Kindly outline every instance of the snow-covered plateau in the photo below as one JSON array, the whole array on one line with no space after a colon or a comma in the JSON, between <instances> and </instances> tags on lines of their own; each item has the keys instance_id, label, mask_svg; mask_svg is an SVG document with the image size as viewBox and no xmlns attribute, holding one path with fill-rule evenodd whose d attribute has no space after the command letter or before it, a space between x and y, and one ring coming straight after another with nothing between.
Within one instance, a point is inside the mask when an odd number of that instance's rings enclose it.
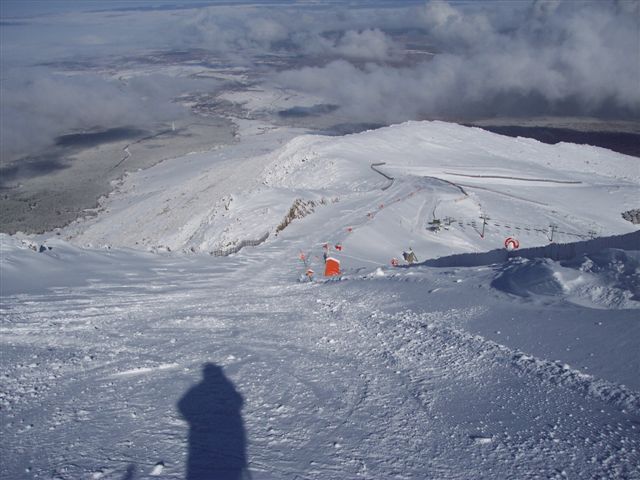
<instances>
[{"instance_id":1,"label":"snow-covered plateau","mask_svg":"<svg viewBox=\"0 0 640 480\"><path fill-rule=\"evenodd\" d=\"M122 177L96 214L49 235L0 235L1 261L0 477L8 479L410 479L640 479L640 231L621 214L640 206L640 164L638 159L595 147L567 144L550 145L443 122L412 122L341 137L309 135L301 130L238 120L240 141L209 152L186 155ZM323 278L325 252L341 261L341 276ZM419 262L408 266L401 253L413 249ZM520 250L505 252L505 239L516 239Z\"/></svg>"}]
</instances>

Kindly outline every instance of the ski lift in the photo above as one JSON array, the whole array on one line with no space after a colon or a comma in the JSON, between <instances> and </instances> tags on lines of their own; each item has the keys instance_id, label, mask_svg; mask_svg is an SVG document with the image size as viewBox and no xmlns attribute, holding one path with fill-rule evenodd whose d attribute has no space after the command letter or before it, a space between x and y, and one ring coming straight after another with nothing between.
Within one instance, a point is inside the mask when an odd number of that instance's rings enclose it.
<instances>
[{"instance_id":1,"label":"ski lift","mask_svg":"<svg viewBox=\"0 0 640 480\"><path fill-rule=\"evenodd\" d=\"M429 227L428 229L431 231L435 232L439 232L443 227L442 222L440 219L433 219L432 221L428 223Z\"/></svg>"}]
</instances>

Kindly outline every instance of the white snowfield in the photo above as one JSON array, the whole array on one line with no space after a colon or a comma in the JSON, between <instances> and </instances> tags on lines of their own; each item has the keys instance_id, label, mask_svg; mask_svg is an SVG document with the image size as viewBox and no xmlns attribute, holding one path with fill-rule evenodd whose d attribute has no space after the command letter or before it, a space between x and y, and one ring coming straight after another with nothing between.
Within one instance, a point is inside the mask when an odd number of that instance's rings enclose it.
<instances>
[{"instance_id":1,"label":"white snowfield","mask_svg":"<svg viewBox=\"0 0 640 480\"><path fill-rule=\"evenodd\" d=\"M429 259L454 252L482 251L502 246L505 237L516 235L522 247L544 245L550 241L571 241L634 231L634 225L621 218L621 212L637 207L640 167L637 159L599 148L568 144L548 145L529 139L503 137L478 129L440 122L412 122L344 137L298 136L301 132L284 128L267 128L246 120L241 124L239 144L216 151L190 155L126 177L115 193L102 202L103 212L96 218L78 223L62 232L74 243L86 246L168 247L172 250L189 250L211 252L269 234L273 242L277 229L296 199L315 202L315 214L301 222L300 228L311 233L306 249L325 241L344 241L352 253L365 252L368 261L387 264L390 258L410 246ZM451 223L449 230L437 236L425 230L434 218ZM490 217L484 238L480 238L483 215ZM377 170L396 180L392 182L370 167L380 163Z\"/></svg>"},{"instance_id":2,"label":"white snowfield","mask_svg":"<svg viewBox=\"0 0 640 480\"><path fill-rule=\"evenodd\" d=\"M125 177L97 217L80 221L49 239L0 235L2 300L0 398L2 478L75 479L383 479L640 478L640 233L619 214L639 205L640 165L637 159L594 147L561 144L552 146L440 122L414 122L343 137L319 137L244 121L237 145L167 161ZM402 251L412 247L420 261L502 248L506 237L516 237L522 248L621 234L617 247L555 260L530 256L492 264L439 260L441 266L403 265ZM340 279L323 280L322 244L326 242L344 270ZM263 243L228 256L215 256L243 242L268 235ZM308 265L316 272L314 282L299 281Z\"/></svg>"}]
</instances>

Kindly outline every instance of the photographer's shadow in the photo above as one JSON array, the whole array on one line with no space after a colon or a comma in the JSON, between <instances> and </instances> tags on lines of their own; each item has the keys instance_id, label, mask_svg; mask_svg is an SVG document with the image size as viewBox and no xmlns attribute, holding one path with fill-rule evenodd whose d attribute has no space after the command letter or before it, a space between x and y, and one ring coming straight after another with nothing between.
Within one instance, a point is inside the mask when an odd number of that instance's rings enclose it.
<instances>
[{"instance_id":1,"label":"photographer's shadow","mask_svg":"<svg viewBox=\"0 0 640 480\"><path fill-rule=\"evenodd\" d=\"M223 373L223 369L213 363L208 363L203 366L203 378L201 382L190 389L178 402L178 410L190 425L189 438L189 450L186 476L186 480L237 480L250 478L247 467L246 448L246 436L241 414L243 399Z\"/></svg>"}]
</instances>

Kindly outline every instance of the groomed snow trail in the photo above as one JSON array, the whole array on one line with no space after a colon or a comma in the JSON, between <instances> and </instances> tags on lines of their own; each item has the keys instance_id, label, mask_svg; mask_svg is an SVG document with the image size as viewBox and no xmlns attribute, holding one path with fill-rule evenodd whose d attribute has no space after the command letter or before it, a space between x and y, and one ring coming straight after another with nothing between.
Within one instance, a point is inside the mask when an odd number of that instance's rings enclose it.
<instances>
[{"instance_id":1,"label":"groomed snow trail","mask_svg":"<svg viewBox=\"0 0 640 480\"><path fill-rule=\"evenodd\" d=\"M226 258L203 256L131 256L118 279L97 269L87 286L59 287L47 293L5 296L2 300L2 471L6 478L52 478L59 479L184 478L188 449L188 426L176 408L181 397L201 379L201 367L207 362L219 365L245 401L242 416L246 430L249 467L253 479L438 478L639 478L640 420L638 414L574 388L572 384L518 365L511 350L463 328L467 320L487 313L486 288L454 304L442 299L416 301L414 289L436 298L434 288L457 289L448 270L426 269L421 276L408 271L392 277L362 277L338 282L296 283L296 261L283 255L288 243L284 240ZM490 308L512 300L495 298ZM482 268L473 275L482 280Z\"/></svg>"}]
</instances>

